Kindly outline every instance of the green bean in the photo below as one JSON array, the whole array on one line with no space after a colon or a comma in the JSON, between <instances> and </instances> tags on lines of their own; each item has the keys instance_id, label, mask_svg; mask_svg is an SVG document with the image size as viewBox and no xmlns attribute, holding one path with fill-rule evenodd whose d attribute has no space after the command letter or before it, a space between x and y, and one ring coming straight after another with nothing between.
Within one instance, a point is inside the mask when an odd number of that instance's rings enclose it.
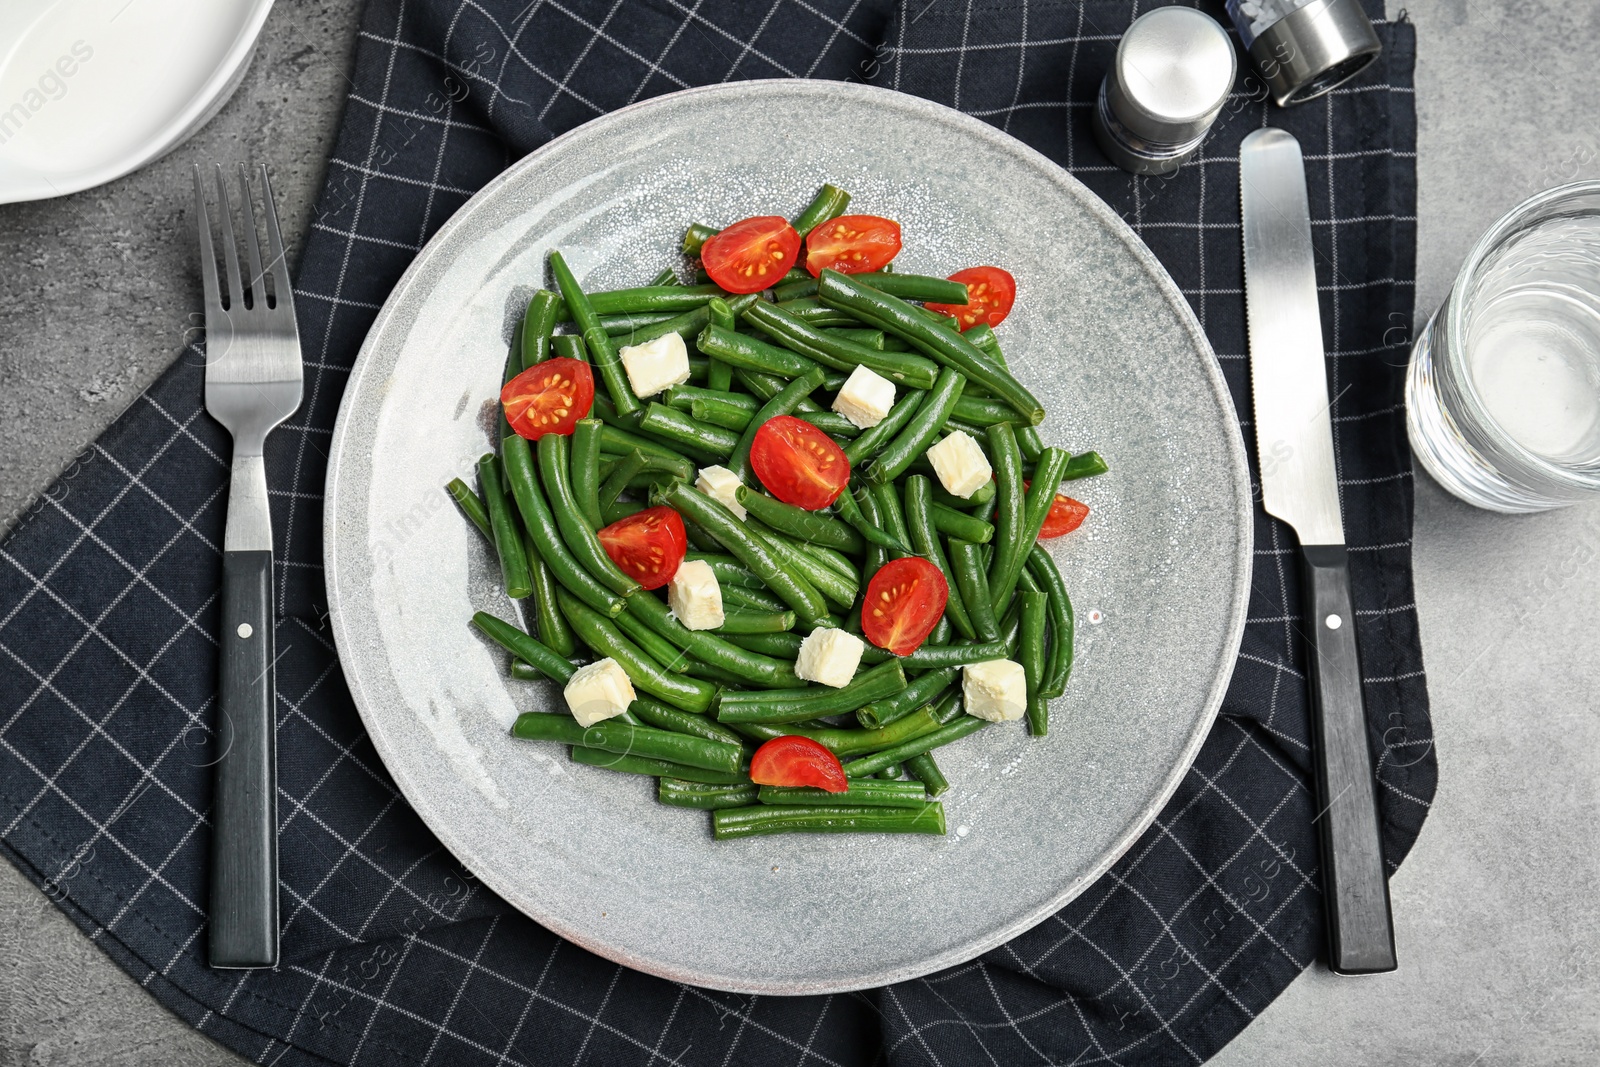
<instances>
[{"instance_id":1,"label":"green bean","mask_svg":"<svg viewBox=\"0 0 1600 1067\"><path fill-rule=\"evenodd\" d=\"M647 468L665 470L679 478L694 479L697 469L692 460L668 445L616 425L606 418L606 414L600 414L606 424L601 433L602 451L625 455L634 450L644 454L649 463ZM662 461L660 466L656 465L655 460Z\"/></svg>"},{"instance_id":2,"label":"green bean","mask_svg":"<svg viewBox=\"0 0 1600 1067\"><path fill-rule=\"evenodd\" d=\"M551 433L540 438L537 444L540 479L562 538L573 555L593 577L619 595L627 597L641 588L637 581L620 570L601 546L595 530L582 515L568 480L570 466L568 439L562 435Z\"/></svg>"},{"instance_id":3,"label":"green bean","mask_svg":"<svg viewBox=\"0 0 1600 1067\"><path fill-rule=\"evenodd\" d=\"M645 470L646 460L643 453L637 450L632 450L618 460L606 476L598 491L598 502L602 510L616 503L632 479Z\"/></svg>"},{"instance_id":4,"label":"green bean","mask_svg":"<svg viewBox=\"0 0 1600 1067\"><path fill-rule=\"evenodd\" d=\"M703 713L709 710L716 698L717 687L705 681L667 672L619 630L613 621L592 610L568 593L558 593L558 604L579 638L599 655L611 657L618 662L635 686L671 705L690 712Z\"/></svg>"},{"instance_id":5,"label":"green bean","mask_svg":"<svg viewBox=\"0 0 1600 1067\"><path fill-rule=\"evenodd\" d=\"M699 255L704 242L718 233L720 229L700 223L693 223L687 227L681 246L683 254L691 256Z\"/></svg>"},{"instance_id":6,"label":"green bean","mask_svg":"<svg viewBox=\"0 0 1600 1067\"><path fill-rule=\"evenodd\" d=\"M1029 735L1044 736L1048 731L1048 701L1043 694L1046 667L1045 632L1047 619L1048 599L1044 593L1020 589L1016 594L1020 607L1020 628L1019 661L1023 667L1027 683L1026 716Z\"/></svg>"},{"instance_id":7,"label":"green bean","mask_svg":"<svg viewBox=\"0 0 1600 1067\"><path fill-rule=\"evenodd\" d=\"M676 272L672 267L665 267L655 276L649 284L652 287L675 285L678 284Z\"/></svg>"},{"instance_id":8,"label":"green bean","mask_svg":"<svg viewBox=\"0 0 1600 1067\"><path fill-rule=\"evenodd\" d=\"M995 559L990 569L991 602L997 615L1010 600L1030 550L1036 541L1054 500L1061 473L1070 457L1063 449L1047 448L1042 454L1036 467L1033 487L1027 491L1025 506L1016 540L1008 543L997 541Z\"/></svg>"},{"instance_id":9,"label":"green bean","mask_svg":"<svg viewBox=\"0 0 1600 1067\"><path fill-rule=\"evenodd\" d=\"M696 345L702 353L735 367L791 378L800 376L819 364L804 355L766 343L753 337L709 324L696 338ZM757 309L754 304L745 314L747 318Z\"/></svg>"},{"instance_id":10,"label":"green bean","mask_svg":"<svg viewBox=\"0 0 1600 1067\"><path fill-rule=\"evenodd\" d=\"M832 411L797 411L794 416L807 422L831 436L842 446L859 435L861 431L844 416Z\"/></svg>"},{"instance_id":11,"label":"green bean","mask_svg":"<svg viewBox=\"0 0 1600 1067\"><path fill-rule=\"evenodd\" d=\"M665 777L716 785L731 785L748 782L748 776L742 772L725 772L702 769L664 760L631 755L617 754L596 748L573 746L570 750L570 757L574 762L609 770L646 776Z\"/></svg>"},{"instance_id":12,"label":"green bean","mask_svg":"<svg viewBox=\"0 0 1600 1067\"><path fill-rule=\"evenodd\" d=\"M791 633L773 634L730 635L729 640L733 643L748 650L781 659L793 660L797 658L799 647L803 640L802 635Z\"/></svg>"},{"instance_id":13,"label":"green bean","mask_svg":"<svg viewBox=\"0 0 1600 1067\"><path fill-rule=\"evenodd\" d=\"M931 514L934 527L939 533L984 545L992 540L994 533L994 526L965 512L934 502L931 506Z\"/></svg>"},{"instance_id":14,"label":"green bean","mask_svg":"<svg viewBox=\"0 0 1600 1067\"><path fill-rule=\"evenodd\" d=\"M980 428L1000 422L1009 422L1016 424L1019 420L1016 412L1003 402L994 399L964 396L956 404L952 410L952 420ZM1025 424L1017 430L1019 441L1025 431L1037 436L1037 429L1030 425ZM981 439L981 432L974 436Z\"/></svg>"},{"instance_id":15,"label":"green bean","mask_svg":"<svg viewBox=\"0 0 1600 1067\"><path fill-rule=\"evenodd\" d=\"M873 490L869 487L860 495L859 506L863 517L868 524L886 533L887 539L897 544L887 547L876 542L869 542L863 556L862 578L868 581L887 563L893 553L895 558L911 554L908 541L893 530L887 529Z\"/></svg>"},{"instance_id":16,"label":"green bean","mask_svg":"<svg viewBox=\"0 0 1600 1067\"><path fill-rule=\"evenodd\" d=\"M944 725L954 721L964 714L964 695L961 687L952 687L936 704L933 711L933 719L939 725Z\"/></svg>"},{"instance_id":17,"label":"green bean","mask_svg":"<svg viewBox=\"0 0 1600 1067\"><path fill-rule=\"evenodd\" d=\"M586 418L578 421L571 436L571 465L570 478L573 494L584 518L596 529L605 525L601 515L599 491L599 476L600 436L603 424L599 419Z\"/></svg>"},{"instance_id":18,"label":"green bean","mask_svg":"<svg viewBox=\"0 0 1600 1067\"><path fill-rule=\"evenodd\" d=\"M906 300L923 301L934 303L965 305L970 298L965 284L935 277L885 272L865 272L851 275L852 279L879 292ZM817 279L809 278L775 287L774 298L779 301L816 296L818 292Z\"/></svg>"},{"instance_id":19,"label":"green bean","mask_svg":"<svg viewBox=\"0 0 1600 1067\"><path fill-rule=\"evenodd\" d=\"M1023 531L1025 521L1026 493L1023 477L1021 456L1011 424L1001 423L987 428L988 451L994 468L998 502L995 523L994 552L988 575L993 613L998 616L1009 601L1014 582L1007 580L1010 556L1026 550ZM1004 600L999 596L1002 585L1005 589Z\"/></svg>"},{"instance_id":20,"label":"green bean","mask_svg":"<svg viewBox=\"0 0 1600 1067\"><path fill-rule=\"evenodd\" d=\"M730 296L716 284L701 284L686 286L682 284L626 288L582 294L588 310L596 315L656 312L682 312L705 306L711 299ZM578 317L579 313L553 265L560 253L551 252L552 269L565 302L557 308L558 321L571 321L583 325Z\"/></svg>"},{"instance_id":21,"label":"green bean","mask_svg":"<svg viewBox=\"0 0 1600 1067\"><path fill-rule=\"evenodd\" d=\"M473 625L488 637L520 659L536 668L540 673L562 684L566 683L577 670L570 660L515 626L485 612L476 612L471 620Z\"/></svg>"},{"instance_id":22,"label":"green bean","mask_svg":"<svg viewBox=\"0 0 1600 1067\"><path fill-rule=\"evenodd\" d=\"M1035 544L1028 555L1028 568L1048 596L1051 615L1050 622L1052 634L1051 657L1046 671L1043 695L1048 698L1060 697L1064 691L1072 669L1074 648L1074 610L1058 568L1049 553L1041 545Z\"/></svg>"},{"instance_id":23,"label":"green bean","mask_svg":"<svg viewBox=\"0 0 1600 1067\"><path fill-rule=\"evenodd\" d=\"M636 501L620 501L602 506L602 517L608 525L619 522L646 509L646 505Z\"/></svg>"},{"instance_id":24,"label":"green bean","mask_svg":"<svg viewBox=\"0 0 1600 1067\"><path fill-rule=\"evenodd\" d=\"M1008 363L1001 349L997 336L992 327L985 323L980 323L965 330L964 335L971 344L990 357L993 362L1001 367L1008 367Z\"/></svg>"},{"instance_id":25,"label":"green bean","mask_svg":"<svg viewBox=\"0 0 1600 1067\"><path fill-rule=\"evenodd\" d=\"M1025 461L1029 463L1036 463L1045 446L1037 427L1032 426L1016 427L1016 435L1020 451Z\"/></svg>"},{"instance_id":26,"label":"green bean","mask_svg":"<svg viewBox=\"0 0 1600 1067\"><path fill-rule=\"evenodd\" d=\"M1038 400L1007 371L956 332L933 325L902 300L876 291L834 271L824 270L819 281L819 299L827 306L846 310L870 325L901 336L924 354L972 379L1009 404L1030 424L1042 422L1045 412Z\"/></svg>"},{"instance_id":27,"label":"green bean","mask_svg":"<svg viewBox=\"0 0 1600 1067\"><path fill-rule=\"evenodd\" d=\"M747 394L728 390L682 384L673 386L667 391L665 401L667 405L678 410L693 413L696 401L709 401L743 410L746 414L745 422L758 409L761 401ZM743 421L739 426L730 428L743 429Z\"/></svg>"},{"instance_id":28,"label":"green bean","mask_svg":"<svg viewBox=\"0 0 1600 1067\"><path fill-rule=\"evenodd\" d=\"M899 763L913 756L920 755L953 742L978 731L988 725L987 721L969 715L891 748L846 763L843 767L848 778L859 778L871 775L893 763Z\"/></svg>"},{"instance_id":29,"label":"green bean","mask_svg":"<svg viewBox=\"0 0 1600 1067\"><path fill-rule=\"evenodd\" d=\"M960 636L970 640L977 635L936 529L932 513L930 480L918 474L906 479L904 495L907 528L917 553L934 564L945 578L948 592L944 616Z\"/></svg>"},{"instance_id":30,"label":"green bean","mask_svg":"<svg viewBox=\"0 0 1600 1067\"><path fill-rule=\"evenodd\" d=\"M848 445L844 446L845 453L853 468L859 467L899 434L915 415L928 393L918 391L908 391L898 399L884 419L864 432Z\"/></svg>"},{"instance_id":31,"label":"green bean","mask_svg":"<svg viewBox=\"0 0 1600 1067\"><path fill-rule=\"evenodd\" d=\"M860 365L911 388L928 389L934 384L940 367L932 361L912 354L887 352L855 343L835 334L828 334L789 313L780 305L757 302L742 312L744 320L769 334L794 351L819 363L847 372Z\"/></svg>"},{"instance_id":32,"label":"green bean","mask_svg":"<svg viewBox=\"0 0 1600 1067\"><path fill-rule=\"evenodd\" d=\"M635 613L624 611L613 620L618 629L664 670L677 674L689 673L690 659L676 646L642 622Z\"/></svg>"},{"instance_id":33,"label":"green bean","mask_svg":"<svg viewBox=\"0 0 1600 1067\"><path fill-rule=\"evenodd\" d=\"M810 203L793 222L794 228L802 239L817 225L843 214L851 198L849 193L831 184L825 183Z\"/></svg>"},{"instance_id":34,"label":"green bean","mask_svg":"<svg viewBox=\"0 0 1600 1067\"><path fill-rule=\"evenodd\" d=\"M988 505L992 505L997 493L997 483L992 480L983 484L968 498L960 498L948 493L937 481L934 486L934 500L936 504L955 510L975 514L982 522L988 520L976 510ZM980 438L978 443L983 444L984 440Z\"/></svg>"},{"instance_id":35,"label":"green bean","mask_svg":"<svg viewBox=\"0 0 1600 1067\"><path fill-rule=\"evenodd\" d=\"M998 624L992 609L991 599L980 546L972 542L952 537L949 541L949 555L954 584L967 608L975 635L984 642L998 640Z\"/></svg>"},{"instance_id":36,"label":"green bean","mask_svg":"<svg viewBox=\"0 0 1600 1067\"><path fill-rule=\"evenodd\" d=\"M837 327L839 328L827 328L824 332L830 336L835 336L874 349L883 350L884 336L883 331L871 329Z\"/></svg>"},{"instance_id":37,"label":"green bean","mask_svg":"<svg viewBox=\"0 0 1600 1067\"><path fill-rule=\"evenodd\" d=\"M884 699L862 707L856 714L858 722L865 728L872 729L887 725L932 702L954 681L958 668L948 667L925 672L910 682L905 689Z\"/></svg>"},{"instance_id":38,"label":"green bean","mask_svg":"<svg viewBox=\"0 0 1600 1067\"><path fill-rule=\"evenodd\" d=\"M727 464L728 468L743 481L747 480L750 472L748 462L749 452L756 433L765 422L779 415L791 414L799 403L820 385L822 373L820 368L814 367L793 380L761 407L743 432Z\"/></svg>"},{"instance_id":39,"label":"green bean","mask_svg":"<svg viewBox=\"0 0 1600 1067\"><path fill-rule=\"evenodd\" d=\"M630 598L628 612L693 658L736 675L745 680L745 684L770 689L785 689L803 684L795 673L793 664L751 650L707 631L694 631L684 627L654 595L643 595Z\"/></svg>"},{"instance_id":40,"label":"green bean","mask_svg":"<svg viewBox=\"0 0 1600 1067\"><path fill-rule=\"evenodd\" d=\"M506 594L511 599L524 599L532 592L531 577L525 552L500 476L500 467L494 453L486 453L478 462L479 479Z\"/></svg>"},{"instance_id":41,"label":"green bean","mask_svg":"<svg viewBox=\"0 0 1600 1067\"><path fill-rule=\"evenodd\" d=\"M573 359L582 362L589 363L589 356L588 349L582 337L575 334L560 334L552 337L550 343L551 356Z\"/></svg>"},{"instance_id":42,"label":"green bean","mask_svg":"<svg viewBox=\"0 0 1600 1067\"><path fill-rule=\"evenodd\" d=\"M722 588L738 587L769 605L768 610L778 611L783 610L784 602L771 594L762 580L731 555L690 550L685 559L707 562Z\"/></svg>"},{"instance_id":43,"label":"green bean","mask_svg":"<svg viewBox=\"0 0 1600 1067\"><path fill-rule=\"evenodd\" d=\"M696 660L690 659L687 664L685 673L692 677L715 683L725 687L744 687L750 684L737 673Z\"/></svg>"},{"instance_id":44,"label":"green bean","mask_svg":"<svg viewBox=\"0 0 1600 1067\"><path fill-rule=\"evenodd\" d=\"M832 727L810 727L792 724L782 725L744 723L733 725L735 731L754 740L763 741L786 735L803 736L816 741L840 757L863 754L897 746L907 740L932 731L940 725L927 708L920 708L911 714L879 729L868 730Z\"/></svg>"},{"instance_id":45,"label":"green bean","mask_svg":"<svg viewBox=\"0 0 1600 1067\"><path fill-rule=\"evenodd\" d=\"M783 613L785 606L773 597L770 602L767 598L754 591L735 586L721 586L720 591L725 612L748 612L762 614ZM792 629L792 625L783 629Z\"/></svg>"},{"instance_id":46,"label":"green bean","mask_svg":"<svg viewBox=\"0 0 1600 1067\"><path fill-rule=\"evenodd\" d=\"M616 412L623 417L632 415L640 409L640 402L631 389L626 373L611 339L597 319L599 312L580 287L560 253L553 250L549 256L550 268L565 301L569 318L576 323ZM606 311L656 310L652 308L607 307ZM673 291L682 291L682 287L671 287Z\"/></svg>"},{"instance_id":47,"label":"green bean","mask_svg":"<svg viewBox=\"0 0 1600 1067\"><path fill-rule=\"evenodd\" d=\"M908 544L913 544L905 518L900 496L894 484L888 482L869 486L868 491L874 501L881 526L897 538ZM891 553L895 558L913 553Z\"/></svg>"},{"instance_id":48,"label":"green bean","mask_svg":"<svg viewBox=\"0 0 1600 1067\"><path fill-rule=\"evenodd\" d=\"M875 775L876 779L891 783L896 782L904 777L904 770L902 764L892 764L880 771Z\"/></svg>"},{"instance_id":49,"label":"green bean","mask_svg":"<svg viewBox=\"0 0 1600 1067\"><path fill-rule=\"evenodd\" d=\"M845 714L906 687L904 672L898 663L885 663L858 674L847 686L839 688L808 688L744 694L729 692L718 706L716 717L722 723L778 723L801 722L828 715Z\"/></svg>"},{"instance_id":50,"label":"green bean","mask_svg":"<svg viewBox=\"0 0 1600 1067\"><path fill-rule=\"evenodd\" d=\"M858 565L842 551L821 544L803 541L791 537L787 538L800 549L823 565L831 568L841 576L853 584L859 584L860 576Z\"/></svg>"},{"instance_id":51,"label":"green bean","mask_svg":"<svg viewBox=\"0 0 1600 1067\"><path fill-rule=\"evenodd\" d=\"M528 303L522 323L520 354L520 369L524 370L549 358L551 339L561 301L558 295L548 290L539 289Z\"/></svg>"},{"instance_id":52,"label":"green bean","mask_svg":"<svg viewBox=\"0 0 1600 1067\"><path fill-rule=\"evenodd\" d=\"M991 642L978 642L962 645L937 645L925 644L907 656L897 657L893 653L869 644L863 654L862 663L867 664L876 664L895 658L906 670L926 670L1009 657L1008 643L1002 639Z\"/></svg>"},{"instance_id":53,"label":"green bean","mask_svg":"<svg viewBox=\"0 0 1600 1067\"><path fill-rule=\"evenodd\" d=\"M724 840L791 832L836 833L849 832L905 833L943 835L947 832L943 807L934 801L919 808L800 806L790 807L761 805L712 811L713 839Z\"/></svg>"},{"instance_id":54,"label":"green bean","mask_svg":"<svg viewBox=\"0 0 1600 1067\"><path fill-rule=\"evenodd\" d=\"M725 611L723 624L715 628L715 632L725 635L732 634L780 633L792 629L796 622L794 612L773 612Z\"/></svg>"},{"instance_id":55,"label":"green bean","mask_svg":"<svg viewBox=\"0 0 1600 1067\"><path fill-rule=\"evenodd\" d=\"M928 797L938 797L947 791L949 784L931 753L923 753L909 758L904 761L905 768L912 776L920 781Z\"/></svg>"},{"instance_id":56,"label":"green bean","mask_svg":"<svg viewBox=\"0 0 1600 1067\"><path fill-rule=\"evenodd\" d=\"M842 521L777 500L741 485L735 491L736 498L750 513L777 531L806 541L847 552L860 552L866 543L857 531Z\"/></svg>"},{"instance_id":57,"label":"green bean","mask_svg":"<svg viewBox=\"0 0 1600 1067\"><path fill-rule=\"evenodd\" d=\"M463 513L481 533L486 538L493 542L493 535L486 507L477 493L460 478L454 478L446 485L446 489L457 503Z\"/></svg>"},{"instance_id":58,"label":"green bean","mask_svg":"<svg viewBox=\"0 0 1600 1067\"><path fill-rule=\"evenodd\" d=\"M672 441L676 447L692 457L708 464L724 461L738 443L738 436L729 430L699 422L682 412L660 403L650 402L637 424L640 430Z\"/></svg>"},{"instance_id":59,"label":"green bean","mask_svg":"<svg viewBox=\"0 0 1600 1067\"><path fill-rule=\"evenodd\" d=\"M835 507L841 519L859 534L863 542L904 553L910 553L910 546L901 542L891 533L882 529L868 520L847 483L835 502Z\"/></svg>"},{"instance_id":60,"label":"green bean","mask_svg":"<svg viewBox=\"0 0 1600 1067\"><path fill-rule=\"evenodd\" d=\"M1109 468L1104 459L1094 450L1072 456L1061 476L1063 481L1075 480L1105 473Z\"/></svg>"},{"instance_id":61,"label":"green bean","mask_svg":"<svg viewBox=\"0 0 1600 1067\"><path fill-rule=\"evenodd\" d=\"M609 336L614 338L623 337L630 338L629 344L634 333L660 324L679 316L671 312L634 312L602 315L598 316L599 323Z\"/></svg>"},{"instance_id":62,"label":"green bean","mask_svg":"<svg viewBox=\"0 0 1600 1067\"><path fill-rule=\"evenodd\" d=\"M569 658L575 654L577 648L574 636L556 604L557 583L550 567L544 562L533 535L525 529L523 533L525 551L529 562L532 590L534 626L530 629L540 641L559 654ZM529 614L525 606L524 619Z\"/></svg>"},{"instance_id":63,"label":"green bean","mask_svg":"<svg viewBox=\"0 0 1600 1067\"><path fill-rule=\"evenodd\" d=\"M859 591L859 582L853 575L847 577L801 550L800 545L788 539L751 518L746 518L745 525L748 536L763 542L792 578L805 583L820 594L826 602L842 611L848 611ZM808 627L820 623L819 617L801 618Z\"/></svg>"},{"instance_id":64,"label":"green bean","mask_svg":"<svg viewBox=\"0 0 1600 1067\"><path fill-rule=\"evenodd\" d=\"M817 788L762 785L759 789L760 803L777 806L815 805L824 806L919 807L928 802L928 796L920 783L873 781L853 781L847 791L832 793Z\"/></svg>"},{"instance_id":65,"label":"green bean","mask_svg":"<svg viewBox=\"0 0 1600 1067\"><path fill-rule=\"evenodd\" d=\"M586 728L567 715L556 713L530 712L519 715L512 728L512 735L521 739L556 741L580 747L667 761L675 764L731 774L739 773L743 760L743 749L737 746L645 726L638 726L609 719Z\"/></svg>"},{"instance_id":66,"label":"green bean","mask_svg":"<svg viewBox=\"0 0 1600 1067\"><path fill-rule=\"evenodd\" d=\"M954 369L945 366L918 410L896 437L885 446L865 472L867 479L876 484L885 484L899 477L910 466L911 462L924 454L948 421L950 410L961 395L966 379Z\"/></svg>"},{"instance_id":67,"label":"green bean","mask_svg":"<svg viewBox=\"0 0 1600 1067\"><path fill-rule=\"evenodd\" d=\"M716 810L724 808L749 806L757 801L758 791L756 785L712 785L685 781L677 778L661 777L658 786L658 799L660 803L672 806L704 810Z\"/></svg>"},{"instance_id":68,"label":"green bean","mask_svg":"<svg viewBox=\"0 0 1600 1067\"><path fill-rule=\"evenodd\" d=\"M698 306L674 315L637 314L632 317L639 321L628 331L617 330L620 342L626 346L642 345L671 333L679 334L687 344L711 322L711 304L707 302ZM724 303L736 315L746 307L760 298L758 294L747 294L728 298ZM697 357L690 352L691 378L705 378L709 368L697 366Z\"/></svg>"},{"instance_id":69,"label":"green bean","mask_svg":"<svg viewBox=\"0 0 1600 1067\"><path fill-rule=\"evenodd\" d=\"M716 742L745 748L746 742L741 735L703 715L689 713L648 699L637 698L629 706L629 711L640 719L643 724L656 728L689 735Z\"/></svg>"}]
</instances>

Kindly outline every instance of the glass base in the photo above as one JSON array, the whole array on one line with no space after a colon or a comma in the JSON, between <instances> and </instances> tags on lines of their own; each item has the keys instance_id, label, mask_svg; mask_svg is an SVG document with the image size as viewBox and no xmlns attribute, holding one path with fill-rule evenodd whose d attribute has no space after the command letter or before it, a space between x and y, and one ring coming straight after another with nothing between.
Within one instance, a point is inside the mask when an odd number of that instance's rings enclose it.
<instances>
[{"instance_id":1,"label":"glass base","mask_svg":"<svg viewBox=\"0 0 1600 1067\"><path fill-rule=\"evenodd\" d=\"M1443 404L1434 384L1433 355L1434 320L1430 321L1415 343L1407 375L1405 394L1407 432L1414 456L1429 475L1449 492L1473 506L1502 513L1523 514L1570 506L1572 501L1549 497L1515 485L1502 476L1465 440Z\"/></svg>"}]
</instances>

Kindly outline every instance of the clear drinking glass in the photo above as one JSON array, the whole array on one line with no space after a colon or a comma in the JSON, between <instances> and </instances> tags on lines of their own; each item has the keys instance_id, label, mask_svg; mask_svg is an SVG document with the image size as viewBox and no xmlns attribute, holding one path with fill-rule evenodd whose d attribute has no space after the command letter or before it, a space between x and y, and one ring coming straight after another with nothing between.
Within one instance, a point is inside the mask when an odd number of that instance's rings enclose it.
<instances>
[{"instance_id":1,"label":"clear drinking glass","mask_svg":"<svg viewBox=\"0 0 1600 1067\"><path fill-rule=\"evenodd\" d=\"M1448 296L1414 344L1406 387L1407 421L1412 448L1424 468L1452 493L1478 507L1505 512L1533 512L1600 498L1600 182L1580 182L1532 196L1496 223L1473 247Z\"/></svg>"}]
</instances>

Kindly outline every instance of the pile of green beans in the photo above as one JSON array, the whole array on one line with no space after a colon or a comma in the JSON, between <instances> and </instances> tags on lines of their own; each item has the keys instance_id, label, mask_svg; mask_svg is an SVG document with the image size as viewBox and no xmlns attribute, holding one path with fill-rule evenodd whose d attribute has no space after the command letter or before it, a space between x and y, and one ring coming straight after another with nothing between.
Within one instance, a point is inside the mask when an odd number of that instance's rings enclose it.
<instances>
[{"instance_id":1,"label":"pile of green beans","mask_svg":"<svg viewBox=\"0 0 1600 1067\"><path fill-rule=\"evenodd\" d=\"M950 787L932 752L989 725L964 711L961 668L990 659L1015 659L1027 680L1026 724L1034 736L1048 732L1049 701L1063 694L1072 670L1074 617L1064 578L1038 537L1061 483L1106 472L1102 456L1047 446L1036 428L1044 409L1011 371L992 328L958 329L917 302L960 304L966 297L961 283L888 270L851 276L793 269L765 293L736 295L668 266L643 286L587 291L558 252L550 254L553 286L536 291L512 337L502 381L556 356L589 362L597 388L592 410L568 433L526 440L500 419L497 445L475 463L476 484L453 478L446 490L492 549L501 589L523 603L521 626L479 611L471 625L509 654L512 678L567 684L582 663L609 657L626 673L638 696L622 714L585 728L563 711L533 711L516 719L514 737L563 743L578 764L656 778L660 803L708 811L717 840L787 832L945 833L941 797ZM856 677L839 689L805 682L794 667L805 636L820 626L860 630L861 600L870 578L888 561L916 554L945 575L950 599L927 643L903 658L867 643ZM684 520L693 559L709 565L721 588L726 618L715 630L689 630L669 611L664 591L646 591L607 555L601 530L649 506L672 507ZM834 438L854 475L831 509L806 511L767 494L749 466L755 432L777 415L794 415ZM850 786L843 793L755 784L749 762L760 744L784 736L808 737L841 759ZM944 491L925 452L956 428L971 434L994 468L994 479L965 499ZM635 395L622 351L674 333L690 350L689 380L649 397ZM895 384L895 402L886 418L864 430L831 409L832 395L856 367L866 367ZM849 193L827 184L792 222L800 236L847 210ZM700 468L723 465L741 478L730 506L695 486ZM717 229L696 223L684 235L683 253L694 257Z\"/></svg>"}]
</instances>

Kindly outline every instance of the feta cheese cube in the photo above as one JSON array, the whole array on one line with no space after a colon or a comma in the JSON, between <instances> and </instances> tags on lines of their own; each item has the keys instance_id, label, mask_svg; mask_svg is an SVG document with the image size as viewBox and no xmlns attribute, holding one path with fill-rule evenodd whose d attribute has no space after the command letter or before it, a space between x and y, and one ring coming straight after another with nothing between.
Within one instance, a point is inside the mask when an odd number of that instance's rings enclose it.
<instances>
[{"instance_id":1,"label":"feta cheese cube","mask_svg":"<svg viewBox=\"0 0 1600 1067\"><path fill-rule=\"evenodd\" d=\"M852 680L863 654L865 644L859 637L842 629L825 627L817 627L802 641L794 670L800 678L838 688L845 686Z\"/></svg>"},{"instance_id":2,"label":"feta cheese cube","mask_svg":"<svg viewBox=\"0 0 1600 1067\"><path fill-rule=\"evenodd\" d=\"M619 354L634 392L640 398L650 397L672 386L686 382L690 374L687 350L683 338L675 333L670 333L644 344L621 347Z\"/></svg>"},{"instance_id":3,"label":"feta cheese cube","mask_svg":"<svg viewBox=\"0 0 1600 1067\"><path fill-rule=\"evenodd\" d=\"M1027 698L1025 675L1021 664L1007 659L999 659L965 665L963 672L963 696L966 714L993 722L1006 722L1022 718L1026 710Z\"/></svg>"},{"instance_id":4,"label":"feta cheese cube","mask_svg":"<svg viewBox=\"0 0 1600 1067\"><path fill-rule=\"evenodd\" d=\"M674 616L689 630L706 630L720 627L726 619L718 580L709 564L700 560L690 560L682 562L668 586L668 602Z\"/></svg>"},{"instance_id":5,"label":"feta cheese cube","mask_svg":"<svg viewBox=\"0 0 1600 1067\"><path fill-rule=\"evenodd\" d=\"M895 397L895 387L891 381L863 365L858 365L845 382L832 404L832 410L844 416L859 429L866 429L876 425L886 417L893 405Z\"/></svg>"},{"instance_id":6,"label":"feta cheese cube","mask_svg":"<svg viewBox=\"0 0 1600 1067\"><path fill-rule=\"evenodd\" d=\"M634 688L624 669L613 659L608 657L579 668L565 686L564 695L574 719L586 728L596 723L619 715L626 710L636 697Z\"/></svg>"},{"instance_id":7,"label":"feta cheese cube","mask_svg":"<svg viewBox=\"0 0 1600 1067\"><path fill-rule=\"evenodd\" d=\"M926 455L945 489L951 494L963 499L969 498L992 477L992 468L986 456L973 438L964 431L956 430L928 449Z\"/></svg>"},{"instance_id":8,"label":"feta cheese cube","mask_svg":"<svg viewBox=\"0 0 1600 1067\"><path fill-rule=\"evenodd\" d=\"M699 469L695 484L695 488L711 497L729 509L739 520L745 520L748 511L736 498L735 491L742 483L738 476L726 468L719 465Z\"/></svg>"}]
</instances>

